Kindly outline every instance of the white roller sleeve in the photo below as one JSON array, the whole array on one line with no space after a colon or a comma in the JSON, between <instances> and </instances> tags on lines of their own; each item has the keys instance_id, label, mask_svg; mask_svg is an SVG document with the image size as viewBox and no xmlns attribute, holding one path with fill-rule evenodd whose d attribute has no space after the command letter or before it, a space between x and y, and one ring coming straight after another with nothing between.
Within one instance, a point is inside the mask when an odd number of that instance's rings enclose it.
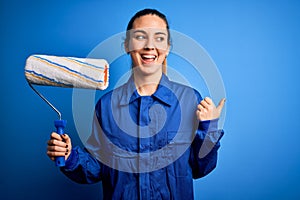
<instances>
[{"instance_id":1,"label":"white roller sleeve","mask_svg":"<svg viewBox=\"0 0 300 200\"><path fill-rule=\"evenodd\" d=\"M103 90L108 87L109 73L109 65L107 61L103 59L84 58L64 57L44 55L33 55L27 58L25 69L25 76L28 82L32 84L53 86L66 87L82 88L93 89L98 89Z\"/></svg>"}]
</instances>

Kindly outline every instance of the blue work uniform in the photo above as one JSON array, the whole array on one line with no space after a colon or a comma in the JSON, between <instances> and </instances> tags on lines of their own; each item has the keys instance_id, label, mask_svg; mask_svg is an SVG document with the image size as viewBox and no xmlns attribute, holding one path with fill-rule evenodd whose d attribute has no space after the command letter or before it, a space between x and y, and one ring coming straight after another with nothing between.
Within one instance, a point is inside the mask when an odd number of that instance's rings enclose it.
<instances>
[{"instance_id":1,"label":"blue work uniform","mask_svg":"<svg viewBox=\"0 0 300 200\"><path fill-rule=\"evenodd\" d=\"M143 200L176 199L193 199L193 179L200 178L208 174L216 167L217 159L217 152L220 146L219 140L225 133L217 127L218 120L199 121L196 116L197 106L202 99L199 93L194 89L184 85L170 81L167 76L163 74L155 93L150 96L139 96L132 76L125 84L102 96L96 105L93 126L93 131L84 150L78 147L73 148L71 154L66 162L66 166L61 169L63 173L73 180L79 183L94 183L102 180L104 199L128 199L132 200L139 199Z\"/></svg>"}]
</instances>

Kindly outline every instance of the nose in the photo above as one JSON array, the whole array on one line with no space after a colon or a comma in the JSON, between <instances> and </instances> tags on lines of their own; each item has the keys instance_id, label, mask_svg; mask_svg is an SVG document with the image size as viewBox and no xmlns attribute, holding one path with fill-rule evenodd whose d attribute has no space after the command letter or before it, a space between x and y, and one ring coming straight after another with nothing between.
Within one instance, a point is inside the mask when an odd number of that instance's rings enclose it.
<instances>
[{"instance_id":1,"label":"nose","mask_svg":"<svg viewBox=\"0 0 300 200\"><path fill-rule=\"evenodd\" d=\"M144 48L144 49L148 50L152 50L156 48L155 47L153 40L149 38L146 42Z\"/></svg>"}]
</instances>

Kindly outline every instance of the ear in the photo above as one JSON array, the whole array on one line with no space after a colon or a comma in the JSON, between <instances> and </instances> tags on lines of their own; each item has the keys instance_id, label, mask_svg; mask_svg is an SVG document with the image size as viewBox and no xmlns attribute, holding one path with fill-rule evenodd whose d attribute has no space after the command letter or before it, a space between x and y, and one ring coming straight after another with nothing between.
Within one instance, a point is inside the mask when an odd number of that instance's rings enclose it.
<instances>
[{"instance_id":1,"label":"ear","mask_svg":"<svg viewBox=\"0 0 300 200\"><path fill-rule=\"evenodd\" d=\"M166 57L169 55L171 47L171 45L169 44L167 49L166 52Z\"/></svg>"},{"instance_id":2,"label":"ear","mask_svg":"<svg viewBox=\"0 0 300 200\"><path fill-rule=\"evenodd\" d=\"M127 54L131 53L129 51L129 47L128 40L125 40L124 43L124 48Z\"/></svg>"}]
</instances>

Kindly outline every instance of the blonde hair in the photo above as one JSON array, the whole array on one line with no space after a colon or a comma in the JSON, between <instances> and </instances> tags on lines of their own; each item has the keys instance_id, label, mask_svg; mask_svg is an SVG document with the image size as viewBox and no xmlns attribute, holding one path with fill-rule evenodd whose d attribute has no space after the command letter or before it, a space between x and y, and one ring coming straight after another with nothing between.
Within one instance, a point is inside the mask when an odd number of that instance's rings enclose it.
<instances>
[{"instance_id":1,"label":"blonde hair","mask_svg":"<svg viewBox=\"0 0 300 200\"><path fill-rule=\"evenodd\" d=\"M167 74L167 58L165 58L162 64L162 71L166 76Z\"/></svg>"}]
</instances>

